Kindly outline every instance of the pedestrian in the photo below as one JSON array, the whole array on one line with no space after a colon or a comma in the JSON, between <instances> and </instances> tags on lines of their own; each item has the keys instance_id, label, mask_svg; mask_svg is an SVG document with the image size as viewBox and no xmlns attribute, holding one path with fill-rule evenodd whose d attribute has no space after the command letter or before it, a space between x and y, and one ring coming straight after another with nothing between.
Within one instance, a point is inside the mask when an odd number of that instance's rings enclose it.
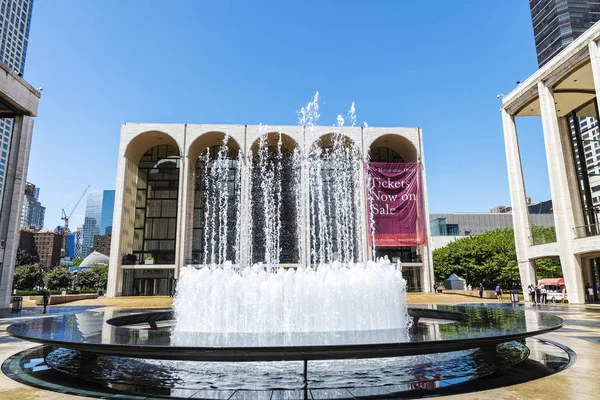
<instances>
[{"instance_id":1,"label":"pedestrian","mask_svg":"<svg viewBox=\"0 0 600 400\"><path fill-rule=\"evenodd\" d=\"M534 305L535 303L535 294L533 285L529 285L528 287L528 291L530 299L530 303L531 301Z\"/></svg>"},{"instance_id":2,"label":"pedestrian","mask_svg":"<svg viewBox=\"0 0 600 400\"><path fill-rule=\"evenodd\" d=\"M496 288L495 289L496 295L499 303L500 302L502 301L502 292L500 284L497 284Z\"/></svg>"},{"instance_id":3,"label":"pedestrian","mask_svg":"<svg viewBox=\"0 0 600 400\"><path fill-rule=\"evenodd\" d=\"M479 296L481 300L483 297L483 295L484 287L482 283L480 283L479 288Z\"/></svg>"},{"instance_id":4,"label":"pedestrian","mask_svg":"<svg viewBox=\"0 0 600 400\"><path fill-rule=\"evenodd\" d=\"M43 303L44 311L46 310L50 299L50 295L48 291L45 291L43 295Z\"/></svg>"},{"instance_id":5,"label":"pedestrian","mask_svg":"<svg viewBox=\"0 0 600 400\"><path fill-rule=\"evenodd\" d=\"M586 292L587 302L592 303L594 303L594 291L592 287L588 282L586 285Z\"/></svg>"},{"instance_id":6,"label":"pedestrian","mask_svg":"<svg viewBox=\"0 0 600 400\"><path fill-rule=\"evenodd\" d=\"M540 289L541 295L541 300L542 304L546 304L547 302L547 292L546 288L542 285Z\"/></svg>"},{"instance_id":7,"label":"pedestrian","mask_svg":"<svg viewBox=\"0 0 600 400\"><path fill-rule=\"evenodd\" d=\"M536 301L539 305L541 301L541 290L539 285L535 287L535 293Z\"/></svg>"},{"instance_id":8,"label":"pedestrian","mask_svg":"<svg viewBox=\"0 0 600 400\"><path fill-rule=\"evenodd\" d=\"M434 283L433 287L434 291L434 294L437 294L437 290L438 286L437 283Z\"/></svg>"},{"instance_id":9,"label":"pedestrian","mask_svg":"<svg viewBox=\"0 0 600 400\"><path fill-rule=\"evenodd\" d=\"M468 286L468 291L471 292L472 290L472 286L470 283Z\"/></svg>"}]
</instances>

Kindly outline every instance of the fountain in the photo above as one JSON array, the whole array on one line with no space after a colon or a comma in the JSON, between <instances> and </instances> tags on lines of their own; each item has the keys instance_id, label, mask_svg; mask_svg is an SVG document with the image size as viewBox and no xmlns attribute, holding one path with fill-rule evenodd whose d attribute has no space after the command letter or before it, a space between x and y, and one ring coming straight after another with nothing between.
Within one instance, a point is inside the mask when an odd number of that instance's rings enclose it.
<instances>
[{"instance_id":1,"label":"fountain","mask_svg":"<svg viewBox=\"0 0 600 400\"><path fill-rule=\"evenodd\" d=\"M364 172L365 163L356 144L344 135L345 124L357 124L354 103L346 117L339 116L330 133L314 143L301 145L292 144L281 130L261 125L258 139L246 155L230 147L227 134L218 145L206 148L196 163L195 185L202 193L193 218L202 222L202 229L193 233L195 262L181 269L172 310L125 310L70 314L15 323L7 329L12 336L46 345L14 355L3 364L3 371L18 380L54 390L57 373L64 392L100 396L120 388L119 397L157 395L170 397L237 398L329 398L411 396L436 393L444 387L472 381L528 360L560 359L556 371L566 367L570 357L550 344L527 338L527 345L515 341L560 328L563 320L552 315L501 307L447 306L407 307L406 285L400 264L377 258L367 245L374 242L376 224L372 199L375 184ZM316 137L319 109L318 94L297 114L308 137ZM91 383L94 387L82 393L81 389ZM49 369L47 378L39 371Z\"/></svg>"},{"instance_id":2,"label":"fountain","mask_svg":"<svg viewBox=\"0 0 600 400\"><path fill-rule=\"evenodd\" d=\"M401 268L385 259L369 262L364 251L365 214L360 186L362 160L356 145L343 136L344 118L339 116L327 143L317 143L305 149L283 147L283 134L277 131L274 140L268 141L268 127L261 125L261 133L252 153L244 160L238 152L237 158L231 152L226 135L219 148L207 148L202 158L204 172L195 178L204 185L203 218L206 223L203 238L203 265L191 265L181 270L174 306L176 323L173 329L175 342L182 332L311 332L389 329L408 329L409 325L406 303L406 283L402 277ZM312 131L316 126L319 106L317 92L311 102L301 109L299 122ZM241 235L252 239L247 258L242 258ZM242 198L246 198L251 211L247 221L242 221ZM347 118L354 126L356 119L353 103ZM295 229L284 231L284 223L295 222ZM308 176L308 188L302 187L302 175ZM309 213L309 227L305 223L304 214ZM248 194L241 193L242 180ZM197 310L201 307L206 311L198 316ZM284 247L289 254L281 254Z\"/></svg>"}]
</instances>

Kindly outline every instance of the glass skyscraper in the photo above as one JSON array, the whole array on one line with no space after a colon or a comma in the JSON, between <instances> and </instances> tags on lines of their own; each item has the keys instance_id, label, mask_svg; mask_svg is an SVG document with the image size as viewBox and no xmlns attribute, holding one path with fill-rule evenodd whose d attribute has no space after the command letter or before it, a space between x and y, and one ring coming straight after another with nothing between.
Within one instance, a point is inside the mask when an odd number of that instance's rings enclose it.
<instances>
[{"instance_id":1,"label":"glass skyscraper","mask_svg":"<svg viewBox=\"0 0 600 400\"><path fill-rule=\"evenodd\" d=\"M115 190L105 190L103 192L102 207L100 229L100 235L105 235L112 232L113 213L114 207L115 194Z\"/></svg>"},{"instance_id":2,"label":"glass skyscraper","mask_svg":"<svg viewBox=\"0 0 600 400\"><path fill-rule=\"evenodd\" d=\"M25 63L32 12L33 0L0 0L0 32L1 36L0 49L0 61L22 76L24 72ZM11 146L12 119L3 117L0 121L0 200L3 196L5 179L9 151Z\"/></svg>"},{"instance_id":3,"label":"glass skyscraper","mask_svg":"<svg viewBox=\"0 0 600 400\"><path fill-rule=\"evenodd\" d=\"M105 235L107 231L112 230L112 221L114 204L115 190L97 190L90 193L87 198L85 217L83 227L83 233L82 252L81 257L85 257L92 252L93 244L95 235Z\"/></svg>"},{"instance_id":4,"label":"glass skyscraper","mask_svg":"<svg viewBox=\"0 0 600 400\"><path fill-rule=\"evenodd\" d=\"M538 62L540 67L552 58L600 19L600 0L529 0Z\"/></svg>"},{"instance_id":5,"label":"glass skyscraper","mask_svg":"<svg viewBox=\"0 0 600 400\"><path fill-rule=\"evenodd\" d=\"M21 222L20 224L21 228L39 229L43 229L44 225L45 211L45 207L42 206L39 200L39 195L40 189L35 187L36 186L28 182L27 182L25 190L23 207L21 213Z\"/></svg>"}]
</instances>

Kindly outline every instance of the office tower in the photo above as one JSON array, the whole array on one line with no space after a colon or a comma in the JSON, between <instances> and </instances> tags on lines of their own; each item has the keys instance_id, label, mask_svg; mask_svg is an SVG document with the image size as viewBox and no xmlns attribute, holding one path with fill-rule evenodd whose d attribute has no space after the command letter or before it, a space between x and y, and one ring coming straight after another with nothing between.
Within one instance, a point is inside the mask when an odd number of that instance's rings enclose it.
<instances>
[{"instance_id":1,"label":"office tower","mask_svg":"<svg viewBox=\"0 0 600 400\"><path fill-rule=\"evenodd\" d=\"M85 257L93 251L94 240L94 236L100 235L104 235L112 230L112 221L114 204L115 190L98 190L90 193L87 199L86 210L83 228L83 236L82 253L81 257Z\"/></svg>"},{"instance_id":2,"label":"office tower","mask_svg":"<svg viewBox=\"0 0 600 400\"><path fill-rule=\"evenodd\" d=\"M102 207L101 216L100 231L99 235L106 235L111 233L112 229L113 214L114 206L115 194L115 190L104 190L103 192ZM109 255L104 253L102 254Z\"/></svg>"},{"instance_id":3,"label":"office tower","mask_svg":"<svg viewBox=\"0 0 600 400\"><path fill-rule=\"evenodd\" d=\"M600 19L600 0L529 0L538 62L540 67L557 54Z\"/></svg>"},{"instance_id":4,"label":"office tower","mask_svg":"<svg viewBox=\"0 0 600 400\"><path fill-rule=\"evenodd\" d=\"M32 12L33 0L0 0L0 32L1 36L0 47L0 61L7 65L11 70L16 71L21 77L24 72ZM11 140L13 125L13 118L0 118L0 199L2 198L5 185L7 165L12 145ZM0 201L0 212L2 206Z\"/></svg>"},{"instance_id":5,"label":"office tower","mask_svg":"<svg viewBox=\"0 0 600 400\"><path fill-rule=\"evenodd\" d=\"M40 189L35 187L36 186L28 182L26 185L24 197L24 201L21 214L21 222L20 224L21 228L27 228L37 230L43 229L45 214L45 207L42 206L39 200L39 193Z\"/></svg>"}]
</instances>

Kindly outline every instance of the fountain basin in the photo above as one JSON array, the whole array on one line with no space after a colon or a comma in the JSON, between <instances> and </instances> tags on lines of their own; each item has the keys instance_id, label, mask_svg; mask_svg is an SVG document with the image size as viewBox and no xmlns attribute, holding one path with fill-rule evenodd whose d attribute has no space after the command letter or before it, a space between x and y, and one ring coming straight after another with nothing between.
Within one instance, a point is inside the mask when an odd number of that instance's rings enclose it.
<instances>
[{"instance_id":1,"label":"fountain basin","mask_svg":"<svg viewBox=\"0 0 600 400\"><path fill-rule=\"evenodd\" d=\"M200 361L287 361L393 357L454 351L490 346L545 333L562 327L563 320L556 316L515 308L467 306L430 306L423 308L409 308L409 315L420 321L410 329L393 329L333 332L261 333L214 333L192 332L182 336L174 335L170 326L157 326L172 319L171 311L138 313L129 311L115 312L92 312L29 320L9 326L7 330L10 335L29 341L90 353L128 357L154 359ZM143 327L124 326L130 324L145 324ZM146 324L157 327L146 328Z\"/></svg>"}]
</instances>

